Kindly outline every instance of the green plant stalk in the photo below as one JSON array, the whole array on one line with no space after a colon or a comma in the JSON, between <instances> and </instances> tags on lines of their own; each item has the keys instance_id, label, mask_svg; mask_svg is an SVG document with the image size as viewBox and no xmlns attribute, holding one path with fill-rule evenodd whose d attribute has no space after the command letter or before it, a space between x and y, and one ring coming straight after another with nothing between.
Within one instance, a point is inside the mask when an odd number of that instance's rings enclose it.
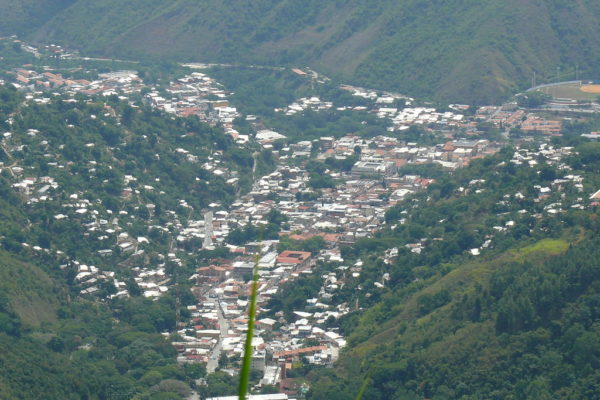
<instances>
[{"instance_id":1,"label":"green plant stalk","mask_svg":"<svg viewBox=\"0 0 600 400\"><path fill-rule=\"evenodd\" d=\"M360 388L355 400L362 400L363 396L371 382L371 376L373 371L373 367L372 366L360 387Z\"/></svg>"},{"instance_id":2,"label":"green plant stalk","mask_svg":"<svg viewBox=\"0 0 600 400\"><path fill-rule=\"evenodd\" d=\"M259 248L256 253L253 274L251 296L249 311L248 326L246 338L242 368L240 373L239 390L238 389L239 396L239 400L245 400L248 390L248 386L251 367L252 353L252 343L256 310L256 303L258 283L259 274L258 273L259 268L258 266L260 258L260 243Z\"/></svg>"}]
</instances>

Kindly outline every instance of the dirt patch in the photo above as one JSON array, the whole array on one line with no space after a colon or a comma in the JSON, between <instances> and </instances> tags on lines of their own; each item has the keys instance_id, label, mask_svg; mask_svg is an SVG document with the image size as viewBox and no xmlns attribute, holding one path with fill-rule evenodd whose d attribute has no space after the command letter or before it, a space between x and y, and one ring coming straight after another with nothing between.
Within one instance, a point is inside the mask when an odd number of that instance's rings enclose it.
<instances>
[{"instance_id":1,"label":"dirt patch","mask_svg":"<svg viewBox=\"0 0 600 400\"><path fill-rule=\"evenodd\" d=\"M585 85L581 87L580 90L586 93L600 94L600 85Z\"/></svg>"}]
</instances>

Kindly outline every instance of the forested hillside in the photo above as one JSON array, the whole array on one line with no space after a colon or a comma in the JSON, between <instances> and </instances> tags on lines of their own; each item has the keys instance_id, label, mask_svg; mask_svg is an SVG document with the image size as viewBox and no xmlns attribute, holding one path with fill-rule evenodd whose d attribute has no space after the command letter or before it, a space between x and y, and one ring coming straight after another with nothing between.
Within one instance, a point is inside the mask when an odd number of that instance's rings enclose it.
<instances>
[{"instance_id":1,"label":"forested hillside","mask_svg":"<svg viewBox=\"0 0 600 400\"><path fill-rule=\"evenodd\" d=\"M31 101L9 86L0 86L0 215L0 363L0 399L104 399L125 398L154 399L182 399L189 393L191 384L205 372L202 366L177 366L176 351L167 335L175 331L175 291L171 289L155 300L142 296L142 281L138 278L140 267L147 265L172 271L180 260L165 260L165 254L175 251L173 243L177 230L191 218L201 218L203 209L211 202L229 203L251 180L253 158L250 150L237 147L223 131L201 123L195 117L179 119L141 105L132 106L116 97L75 99L61 96L43 97ZM202 167L211 157L239 179L234 186ZM195 301L189 291L189 283L183 280L181 297L182 315L187 315L185 306ZM135 248L122 246L125 240L137 242Z\"/></svg>"},{"instance_id":2,"label":"forested hillside","mask_svg":"<svg viewBox=\"0 0 600 400\"><path fill-rule=\"evenodd\" d=\"M389 295L379 307L369 313L370 323L383 322L383 328L372 327L371 338L362 343L356 341L335 373L320 377L313 388L314 398L346 399L358 392L361 383L368 385L364 398L375 399L473 399L485 397L492 399L591 399L600 396L598 369L600 360L598 321L598 239L589 239L577 244L563 254L552 256L566 249L557 241L544 241L522 248L514 255L507 255L482 263L466 263L436 282L425 287L400 290L395 296L396 304ZM397 310L391 318L385 316L389 311L388 307ZM367 327L363 319L362 329Z\"/></svg>"},{"instance_id":3,"label":"forested hillside","mask_svg":"<svg viewBox=\"0 0 600 400\"><path fill-rule=\"evenodd\" d=\"M346 262L361 261L360 279L347 281L337 300L360 305L360 309L346 316L341 323L342 331L349 336L348 347L334 370L315 372L310 399L352 399L361 391L367 399L587 399L600 397L600 353L598 256L600 227L597 210L583 205L588 196L581 193L598 187L598 144L584 144L577 147L577 154L565 158L566 163L553 161L538 153L539 166L519 165L514 162L519 157L506 150L497 156L476 162L447 179L441 178L424 193L390 210L387 215L390 229L373 239L364 239L345 251ZM288 288L287 295L295 299L299 290L312 295L310 277ZM583 177L583 188L568 183L561 178ZM553 187L550 196L536 194L538 187Z\"/></svg>"},{"instance_id":4,"label":"forested hillside","mask_svg":"<svg viewBox=\"0 0 600 400\"><path fill-rule=\"evenodd\" d=\"M4 0L0 2L0 35L13 34L22 34L33 30L42 25L55 15L73 3L77 0Z\"/></svg>"},{"instance_id":5,"label":"forested hillside","mask_svg":"<svg viewBox=\"0 0 600 400\"><path fill-rule=\"evenodd\" d=\"M334 79L315 89L313 76L282 69L212 67L206 72L234 93L225 98L242 113L233 121L240 134L252 134L263 126L286 135L263 148L251 137L238 143L218 125L203 124L196 116L178 117L149 106L153 94L176 105L178 99L160 85L174 79L164 70L177 68L172 61L183 60L311 66L336 77L412 95L452 101L492 102L527 84L533 71L543 80L560 73L565 80L574 76L573 64L592 79L597 68L600 4L586 0L565 4L557 0L424 2L417 0L348 1L230 0L33 1L0 0L0 33L65 44L85 53L135 59L161 59L156 70L140 62L138 74L148 85L126 93L85 91L70 95L31 82L31 89L0 86L0 399L107 399L176 400L187 398L192 388L202 395L232 394L235 379L222 370L207 377L208 388L198 384L207 371L199 364L177 364L174 344L197 330L177 331L176 315L185 320L193 316L195 271L208 260L231 257L241 249L203 244L208 210L229 210L251 186L252 179L273 170L288 152L275 152L300 141L354 134L366 139L387 131L390 122L365 109L336 111L337 101L354 106L376 103L345 92ZM316 308L315 299L344 311L322 319L323 326L339 334L340 358L326 367L299 359L288 373L308 390L307 399L441 400L510 399L600 399L600 210L591 195L600 189L600 143L586 141L579 135L597 129L600 119L592 115L587 123L568 116L560 136L507 134L514 146L457 159L453 173L444 164L409 162L399 172L425 182L385 212L385 221L364 235L345 238L333 262L317 262L313 273L300 273L271 294L263 315L281 324ZM265 230L252 217L227 232L225 242L241 246L255 240L280 239L276 254L285 250L318 252L331 245L320 236L300 241L278 234L289 221L275 208L265 215ZM316 200L340 181L327 171L349 171L369 145L364 141L343 158L292 160L311 191L299 191L291 198ZM79 61L37 57L11 38L2 42L0 64L27 65L48 73L41 65L58 64L81 79L97 79L99 71L71 67ZM276 110L312 94L331 101L331 112L308 109L291 116ZM437 138L416 125L392 135L424 145ZM260 193L255 203L277 204L281 192ZM384 188L399 187L393 178L365 176ZM382 204L394 198L386 191L360 201ZM326 233L341 237L342 230L327 228ZM307 155L317 153L309 141ZM1 76L14 80L14 70ZM121 64L137 69L135 61Z\"/></svg>"},{"instance_id":6,"label":"forested hillside","mask_svg":"<svg viewBox=\"0 0 600 400\"><path fill-rule=\"evenodd\" d=\"M330 75L370 86L397 90L414 96L465 102L494 102L529 84L534 70L540 82L556 79L558 66L561 80L574 78L576 63L585 78L597 78L600 9L596 1L566 2L557 0L533 1L491 1L458 0L440 3L425 3L415 0L389 1L316 1L264 0L249 2L235 0L226 3L212 0L138 1L121 2L116 0L86 1L40 2L36 5L8 0L1 0L0 8L7 13L2 13L1 33L25 33L41 42L56 41L91 54L125 57L149 56L181 60L304 65L309 64Z\"/></svg>"}]
</instances>

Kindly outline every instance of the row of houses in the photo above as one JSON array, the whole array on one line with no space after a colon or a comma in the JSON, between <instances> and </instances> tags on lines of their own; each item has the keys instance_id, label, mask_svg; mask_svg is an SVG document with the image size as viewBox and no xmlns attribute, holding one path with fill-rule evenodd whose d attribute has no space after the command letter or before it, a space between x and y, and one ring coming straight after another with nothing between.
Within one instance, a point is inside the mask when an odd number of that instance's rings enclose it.
<instances>
[{"instance_id":1,"label":"row of houses","mask_svg":"<svg viewBox=\"0 0 600 400\"><path fill-rule=\"evenodd\" d=\"M13 85L19 90L32 92L37 91L43 92L54 91L62 93L73 94L80 93L86 95L120 95L125 96L140 92L144 86L142 80L136 71L126 70L99 74L96 79L90 80L64 77L61 73L55 72L47 66L42 73L32 69L22 68L18 68L12 71L14 78Z\"/></svg>"}]
</instances>

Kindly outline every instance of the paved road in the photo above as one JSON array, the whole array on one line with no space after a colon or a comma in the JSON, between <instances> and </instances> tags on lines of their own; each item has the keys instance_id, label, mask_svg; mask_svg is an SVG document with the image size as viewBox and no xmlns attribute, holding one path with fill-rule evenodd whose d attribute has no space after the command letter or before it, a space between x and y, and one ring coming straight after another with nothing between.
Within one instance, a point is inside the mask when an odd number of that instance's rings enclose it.
<instances>
[{"instance_id":1,"label":"paved road","mask_svg":"<svg viewBox=\"0 0 600 400\"><path fill-rule=\"evenodd\" d=\"M207 373L213 373L216 369L218 367L218 363L222 347L223 339L228 335L229 325L227 319L225 318L221 309L221 305L219 301L217 301L218 306L217 309L218 318L220 329L220 335L217 343L210 354L209 359L207 365Z\"/></svg>"},{"instance_id":2,"label":"paved road","mask_svg":"<svg viewBox=\"0 0 600 400\"><path fill-rule=\"evenodd\" d=\"M487 120L488 122L491 121L502 111L503 107L501 106L499 106L492 114Z\"/></svg>"},{"instance_id":3,"label":"paved road","mask_svg":"<svg viewBox=\"0 0 600 400\"><path fill-rule=\"evenodd\" d=\"M259 152L255 152L252 154L253 160L253 167L252 171L253 177L253 182L257 182L256 177L256 170L258 162L258 158L260 155L260 153Z\"/></svg>"}]
</instances>

